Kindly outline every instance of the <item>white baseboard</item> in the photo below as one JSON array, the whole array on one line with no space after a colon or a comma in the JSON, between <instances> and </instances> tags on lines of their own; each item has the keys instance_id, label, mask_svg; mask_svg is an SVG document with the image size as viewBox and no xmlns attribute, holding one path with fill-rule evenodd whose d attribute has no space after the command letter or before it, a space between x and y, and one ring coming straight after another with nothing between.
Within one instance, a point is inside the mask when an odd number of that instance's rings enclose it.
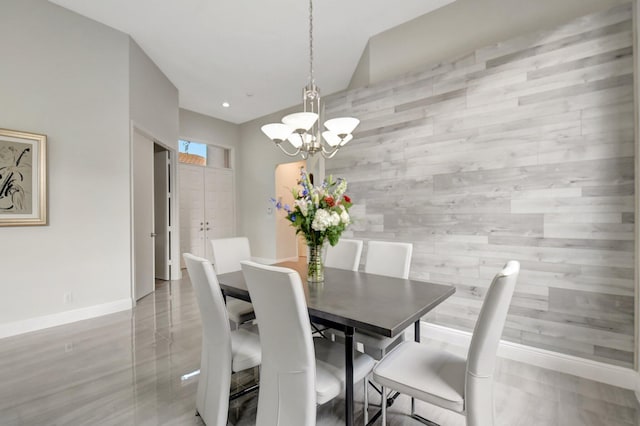
<instances>
[{"instance_id":1,"label":"white baseboard","mask_svg":"<svg viewBox=\"0 0 640 426\"><path fill-rule=\"evenodd\" d=\"M605 363L524 345L505 341L501 341L498 351L500 357L522 362L540 367L573 375L595 381L635 391L637 398L640 393L640 378L635 370ZM471 340L471 333L424 322L422 322L421 334L435 340L447 342L457 346L468 347Z\"/></svg>"},{"instance_id":2,"label":"white baseboard","mask_svg":"<svg viewBox=\"0 0 640 426\"><path fill-rule=\"evenodd\" d=\"M79 321L127 310L132 308L132 300L128 298L112 302L48 315L4 324L0 324L0 338L8 337L30 332Z\"/></svg>"}]
</instances>

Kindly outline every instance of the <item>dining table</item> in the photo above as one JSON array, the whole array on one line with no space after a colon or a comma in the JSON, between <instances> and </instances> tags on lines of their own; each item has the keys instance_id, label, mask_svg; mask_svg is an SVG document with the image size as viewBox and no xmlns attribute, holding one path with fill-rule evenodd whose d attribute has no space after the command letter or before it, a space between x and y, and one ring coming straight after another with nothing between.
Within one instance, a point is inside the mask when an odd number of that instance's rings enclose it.
<instances>
[{"instance_id":1,"label":"dining table","mask_svg":"<svg viewBox=\"0 0 640 426\"><path fill-rule=\"evenodd\" d=\"M377 334L388 337L396 337L414 324L414 339L420 342L420 320L426 314L455 293L455 287L418 280L397 278L354 271L325 267L324 274L324 281L320 283L307 283L307 259L302 257L295 261L280 262L274 265L295 270L300 274L310 318L313 323L324 325L344 332L345 366L345 425L352 426L354 421L354 392L353 373L354 351L354 334L356 330ZM250 296L241 270L218 275L218 280L225 295L249 301Z\"/></svg>"}]
</instances>

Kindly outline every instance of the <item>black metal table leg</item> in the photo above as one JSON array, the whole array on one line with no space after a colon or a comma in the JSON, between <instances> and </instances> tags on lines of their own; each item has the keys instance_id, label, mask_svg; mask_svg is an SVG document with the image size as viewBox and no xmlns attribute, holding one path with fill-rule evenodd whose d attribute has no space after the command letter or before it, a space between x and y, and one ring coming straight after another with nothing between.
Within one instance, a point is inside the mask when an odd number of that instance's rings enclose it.
<instances>
[{"instance_id":1,"label":"black metal table leg","mask_svg":"<svg viewBox=\"0 0 640 426\"><path fill-rule=\"evenodd\" d=\"M421 338L420 333L420 319L418 319L414 324L414 341L419 343ZM415 412L415 398L411 397L411 415L412 417L416 415Z\"/></svg>"},{"instance_id":2,"label":"black metal table leg","mask_svg":"<svg viewBox=\"0 0 640 426\"><path fill-rule=\"evenodd\" d=\"M345 332L345 364L346 368L345 375L346 373L345 406L345 422L347 426L353 426L354 418L354 385L353 381L354 369L354 346L353 341L354 331L354 327L346 327Z\"/></svg>"}]
</instances>

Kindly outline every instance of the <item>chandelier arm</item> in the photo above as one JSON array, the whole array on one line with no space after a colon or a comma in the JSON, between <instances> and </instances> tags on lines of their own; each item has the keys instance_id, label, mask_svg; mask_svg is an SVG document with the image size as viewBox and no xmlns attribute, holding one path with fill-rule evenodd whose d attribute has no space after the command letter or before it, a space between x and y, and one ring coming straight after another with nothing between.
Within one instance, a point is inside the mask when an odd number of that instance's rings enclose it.
<instances>
[{"instance_id":1,"label":"chandelier arm","mask_svg":"<svg viewBox=\"0 0 640 426\"><path fill-rule=\"evenodd\" d=\"M341 148L345 146L347 141L346 136L345 138L341 138L341 139L340 143L339 143L332 148L334 149L327 150L324 145L323 143L321 147L322 149L321 153L325 159L329 159L333 157Z\"/></svg>"},{"instance_id":2,"label":"chandelier arm","mask_svg":"<svg viewBox=\"0 0 640 426\"><path fill-rule=\"evenodd\" d=\"M301 149L299 148L293 153L288 152L282 145L282 143L276 143L276 144L281 150L283 152L288 156L293 157L297 156L300 153Z\"/></svg>"},{"instance_id":3,"label":"chandelier arm","mask_svg":"<svg viewBox=\"0 0 640 426\"><path fill-rule=\"evenodd\" d=\"M322 146L321 155L326 159L330 159L334 157L341 147L342 146L338 145L331 150L328 150L323 147L325 146Z\"/></svg>"}]
</instances>

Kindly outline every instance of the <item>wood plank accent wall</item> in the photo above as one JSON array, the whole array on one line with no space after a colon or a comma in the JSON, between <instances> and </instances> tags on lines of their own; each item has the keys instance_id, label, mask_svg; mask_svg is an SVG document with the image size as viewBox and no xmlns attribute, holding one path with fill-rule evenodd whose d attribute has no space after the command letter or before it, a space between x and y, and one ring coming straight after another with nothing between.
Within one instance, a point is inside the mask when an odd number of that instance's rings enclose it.
<instances>
[{"instance_id":1,"label":"wood plank accent wall","mask_svg":"<svg viewBox=\"0 0 640 426\"><path fill-rule=\"evenodd\" d=\"M414 242L411 277L456 285L457 294L424 319L441 325L472 331L486 290L494 274L509 258L521 261L522 269L503 338L519 343L629 367L633 365L634 341L634 159L632 34L631 5L626 5L578 19L557 29L531 34L483 48L463 57L373 86L343 93L327 99L327 118L351 113L362 120L354 140L327 164L327 173L348 179L355 222L349 236L366 240L394 240Z\"/></svg>"}]
</instances>

